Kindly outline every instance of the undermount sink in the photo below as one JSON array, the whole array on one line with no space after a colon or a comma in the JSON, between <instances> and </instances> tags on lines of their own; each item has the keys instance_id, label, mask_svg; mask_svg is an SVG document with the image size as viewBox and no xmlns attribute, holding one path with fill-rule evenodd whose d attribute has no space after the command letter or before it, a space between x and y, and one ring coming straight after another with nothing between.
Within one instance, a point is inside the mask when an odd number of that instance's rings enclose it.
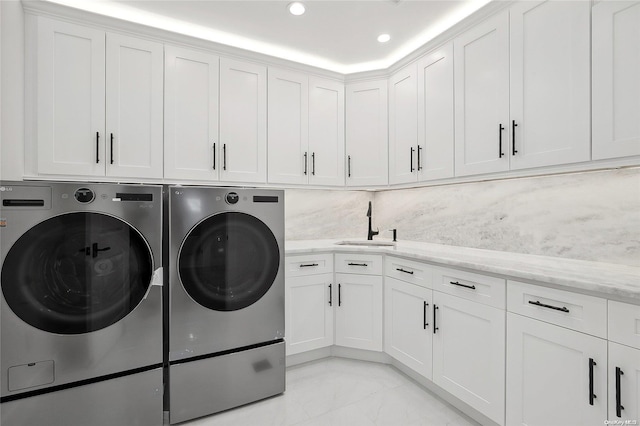
<instances>
[{"instance_id":1,"label":"undermount sink","mask_svg":"<svg viewBox=\"0 0 640 426\"><path fill-rule=\"evenodd\" d=\"M375 241L369 240L358 240L354 241L341 241L334 243L337 245L359 246L378 247L385 247L394 246L397 244L394 242Z\"/></svg>"}]
</instances>

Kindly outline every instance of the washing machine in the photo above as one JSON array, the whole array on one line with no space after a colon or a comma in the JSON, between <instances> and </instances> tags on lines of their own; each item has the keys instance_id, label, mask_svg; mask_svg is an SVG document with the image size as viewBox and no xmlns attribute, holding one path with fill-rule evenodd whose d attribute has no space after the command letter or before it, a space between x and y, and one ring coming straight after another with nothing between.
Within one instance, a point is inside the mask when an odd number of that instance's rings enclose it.
<instances>
[{"instance_id":1,"label":"washing machine","mask_svg":"<svg viewBox=\"0 0 640 426\"><path fill-rule=\"evenodd\" d=\"M0 182L0 254L1 268L0 344L1 422L2 426L23 425L160 425L163 419L162 404L162 186L156 186L85 183Z\"/></svg>"},{"instance_id":2,"label":"washing machine","mask_svg":"<svg viewBox=\"0 0 640 426\"><path fill-rule=\"evenodd\" d=\"M168 239L169 323L168 344L170 423L176 423L221 411L281 393L285 389L284 309L284 192L277 190L170 186L168 190Z\"/></svg>"}]
</instances>

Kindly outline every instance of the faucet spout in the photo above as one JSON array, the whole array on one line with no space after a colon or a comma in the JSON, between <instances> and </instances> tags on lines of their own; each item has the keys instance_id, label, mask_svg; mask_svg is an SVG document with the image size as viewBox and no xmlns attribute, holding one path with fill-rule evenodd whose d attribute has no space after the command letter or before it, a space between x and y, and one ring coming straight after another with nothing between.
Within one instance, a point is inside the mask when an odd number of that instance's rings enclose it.
<instances>
[{"instance_id":1,"label":"faucet spout","mask_svg":"<svg viewBox=\"0 0 640 426\"><path fill-rule=\"evenodd\" d=\"M370 200L368 204L368 209L366 215L367 217L371 218L372 212L372 204Z\"/></svg>"},{"instance_id":2,"label":"faucet spout","mask_svg":"<svg viewBox=\"0 0 640 426\"><path fill-rule=\"evenodd\" d=\"M379 230L373 231L372 228L372 207L371 202L369 202L368 211L367 210L368 224L368 234L367 238L368 240L372 240L374 236L379 234Z\"/></svg>"}]
</instances>

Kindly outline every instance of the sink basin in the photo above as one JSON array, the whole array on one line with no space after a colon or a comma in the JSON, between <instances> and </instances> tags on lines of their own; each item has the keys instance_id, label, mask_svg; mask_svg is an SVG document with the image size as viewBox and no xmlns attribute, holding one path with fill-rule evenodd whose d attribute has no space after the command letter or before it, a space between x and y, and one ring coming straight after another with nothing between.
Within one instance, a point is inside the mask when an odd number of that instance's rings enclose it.
<instances>
[{"instance_id":1,"label":"sink basin","mask_svg":"<svg viewBox=\"0 0 640 426\"><path fill-rule=\"evenodd\" d=\"M335 243L337 245L360 246L371 247L389 247L394 246L397 244L394 242L375 241L369 240L358 240L354 241L340 241Z\"/></svg>"}]
</instances>

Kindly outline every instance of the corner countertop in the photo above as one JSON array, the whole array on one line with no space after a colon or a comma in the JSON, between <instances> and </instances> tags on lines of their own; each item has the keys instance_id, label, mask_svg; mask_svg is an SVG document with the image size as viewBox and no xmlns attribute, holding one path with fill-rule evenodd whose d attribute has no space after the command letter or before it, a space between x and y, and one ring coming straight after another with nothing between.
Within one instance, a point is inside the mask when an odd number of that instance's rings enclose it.
<instances>
[{"instance_id":1,"label":"corner countertop","mask_svg":"<svg viewBox=\"0 0 640 426\"><path fill-rule=\"evenodd\" d=\"M554 286L564 287L568 290L574 289L582 292L595 293L599 296L636 304L640 304L640 267L598 262L480 249L419 242L403 241L397 242L395 246L374 247L337 245L340 240L306 240L302 241L285 241L285 255L293 255L318 252L334 252L345 253L354 252L387 254L415 260L435 263L445 266L466 268L482 272L506 276L510 278L534 281ZM360 239L343 239L351 241ZM379 241L390 241L381 239Z\"/></svg>"}]
</instances>

